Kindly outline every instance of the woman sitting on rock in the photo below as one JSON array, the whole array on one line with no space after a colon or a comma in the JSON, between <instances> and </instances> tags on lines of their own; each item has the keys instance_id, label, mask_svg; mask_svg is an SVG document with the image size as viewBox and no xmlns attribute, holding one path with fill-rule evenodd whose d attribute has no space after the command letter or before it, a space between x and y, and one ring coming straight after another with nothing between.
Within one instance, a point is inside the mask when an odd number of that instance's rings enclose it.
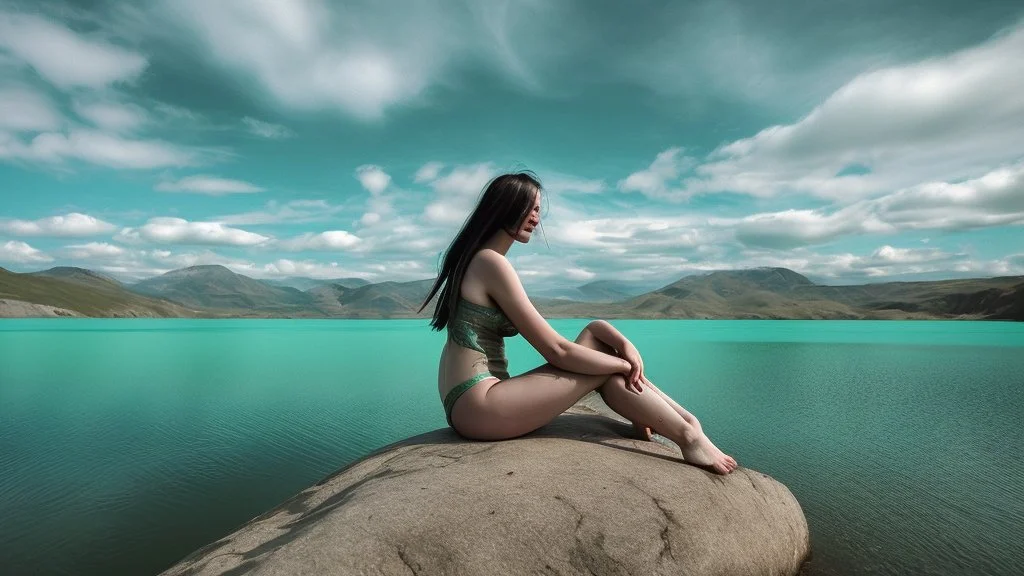
<instances>
[{"instance_id":1,"label":"woman sitting on rock","mask_svg":"<svg viewBox=\"0 0 1024 576\"><path fill-rule=\"evenodd\" d=\"M638 433L650 440L651 429L678 444L686 461L726 474L737 468L736 461L719 450L704 433L697 419L646 379L641 355L631 342L605 320L591 321L572 343L555 331L533 306L506 254L514 241L527 243L540 220L541 184L531 173L504 174L489 182L479 202L448 249L440 273L421 308L422 312L444 282L430 326L438 331L448 327L448 337L439 362L438 387L449 425L463 437L480 440L508 439L530 433L551 421L596 388L608 406L632 422ZM503 338L521 334L548 362L513 378L508 374Z\"/></svg>"}]
</instances>

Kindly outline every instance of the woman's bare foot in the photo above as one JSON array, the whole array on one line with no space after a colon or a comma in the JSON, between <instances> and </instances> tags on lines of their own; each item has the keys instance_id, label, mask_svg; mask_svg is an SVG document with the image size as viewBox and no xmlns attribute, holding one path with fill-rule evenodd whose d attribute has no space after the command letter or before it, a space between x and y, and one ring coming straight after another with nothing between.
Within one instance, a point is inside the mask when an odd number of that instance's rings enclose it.
<instances>
[{"instance_id":1,"label":"woman's bare foot","mask_svg":"<svg viewBox=\"0 0 1024 576\"><path fill-rule=\"evenodd\" d=\"M736 468L735 460L729 457L716 448L714 446L706 436L702 435L692 442L685 444L679 444L682 453L686 461L700 466L709 467L716 472L723 475L728 474Z\"/></svg>"},{"instance_id":2,"label":"woman's bare foot","mask_svg":"<svg viewBox=\"0 0 1024 576\"><path fill-rule=\"evenodd\" d=\"M726 462L730 467L730 471L735 469L738 465L735 459L721 451L706 435L704 437L707 441L709 445L715 456L720 458L724 458Z\"/></svg>"},{"instance_id":3,"label":"woman's bare foot","mask_svg":"<svg viewBox=\"0 0 1024 576\"><path fill-rule=\"evenodd\" d=\"M730 472L739 466L736 460L723 452L705 435L699 422L679 404L658 389L654 384L644 377L643 381L648 387L656 392L682 417L696 429L697 433L703 437L709 447L709 456L714 459L724 461L729 471Z\"/></svg>"}]
</instances>

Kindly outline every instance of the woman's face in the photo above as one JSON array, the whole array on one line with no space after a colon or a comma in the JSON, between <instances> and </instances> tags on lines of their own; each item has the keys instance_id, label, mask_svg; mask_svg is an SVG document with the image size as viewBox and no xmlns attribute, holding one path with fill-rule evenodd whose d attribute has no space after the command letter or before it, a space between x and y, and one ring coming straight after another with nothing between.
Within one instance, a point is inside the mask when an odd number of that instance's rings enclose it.
<instances>
[{"instance_id":1,"label":"woman's face","mask_svg":"<svg viewBox=\"0 0 1024 576\"><path fill-rule=\"evenodd\" d=\"M516 236L516 240L524 243L528 243L534 230L540 221L540 191L535 195L533 207L530 212L526 217L520 227Z\"/></svg>"}]
</instances>

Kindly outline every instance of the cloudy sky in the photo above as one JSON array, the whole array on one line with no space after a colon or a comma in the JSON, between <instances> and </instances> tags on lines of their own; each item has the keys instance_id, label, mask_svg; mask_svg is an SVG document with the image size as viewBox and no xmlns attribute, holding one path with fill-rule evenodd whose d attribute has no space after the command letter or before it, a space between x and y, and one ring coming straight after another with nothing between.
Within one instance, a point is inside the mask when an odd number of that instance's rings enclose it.
<instances>
[{"instance_id":1,"label":"cloudy sky","mask_svg":"<svg viewBox=\"0 0 1024 576\"><path fill-rule=\"evenodd\" d=\"M782 265L829 284L1024 274L1024 5L1019 2L774 2L460 1L359 2L208 0L49 2L0 1L0 266L19 272L70 264L104 272L127 281L190 265L218 263L255 278L359 276L371 281L427 279L489 178L505 170L531 168L545 184L543 227L528 245L515 244L508 256L528 287L547 288L607 278L664 284L700 270Z\"/></svg>"}]
</instances>

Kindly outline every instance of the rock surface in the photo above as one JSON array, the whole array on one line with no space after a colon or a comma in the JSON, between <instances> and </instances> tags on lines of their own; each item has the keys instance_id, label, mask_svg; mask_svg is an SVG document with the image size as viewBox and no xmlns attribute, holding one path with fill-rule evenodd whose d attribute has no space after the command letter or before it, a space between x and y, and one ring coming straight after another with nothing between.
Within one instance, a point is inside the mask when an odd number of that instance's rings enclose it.
<instances>
[{"instance_id":1,"label":"rock surface","mask_svg":"<svg viewBox=\"0 0 1024 576\"><path fill-rule=\"evenodd\" d=\"M27 318L50 317L82 317L83 315L77 312L61 308L45 305L31 303L19 300L5 299L0 298L0 318Z\"/></svg>"},{"instance_id":2,"label":"rock surface","mask_svg":"<svg viewBox=\"0 0 1024 576\"><path fill-rule=\"evenodd\" d=\"M633 439L631 426L607 415L599 396L590 395L549 425L523 438L498 442L467 442L445 427L383 448L339 471L250 522L232 534L193 553L163 573L169 575L218 574L466 574L722 574L796 574L809 554L809 532L802 510L788 489L768 476L742 467L725 477L682 463L678 452L661 443Z\"/></svg>"}]
</instances>

